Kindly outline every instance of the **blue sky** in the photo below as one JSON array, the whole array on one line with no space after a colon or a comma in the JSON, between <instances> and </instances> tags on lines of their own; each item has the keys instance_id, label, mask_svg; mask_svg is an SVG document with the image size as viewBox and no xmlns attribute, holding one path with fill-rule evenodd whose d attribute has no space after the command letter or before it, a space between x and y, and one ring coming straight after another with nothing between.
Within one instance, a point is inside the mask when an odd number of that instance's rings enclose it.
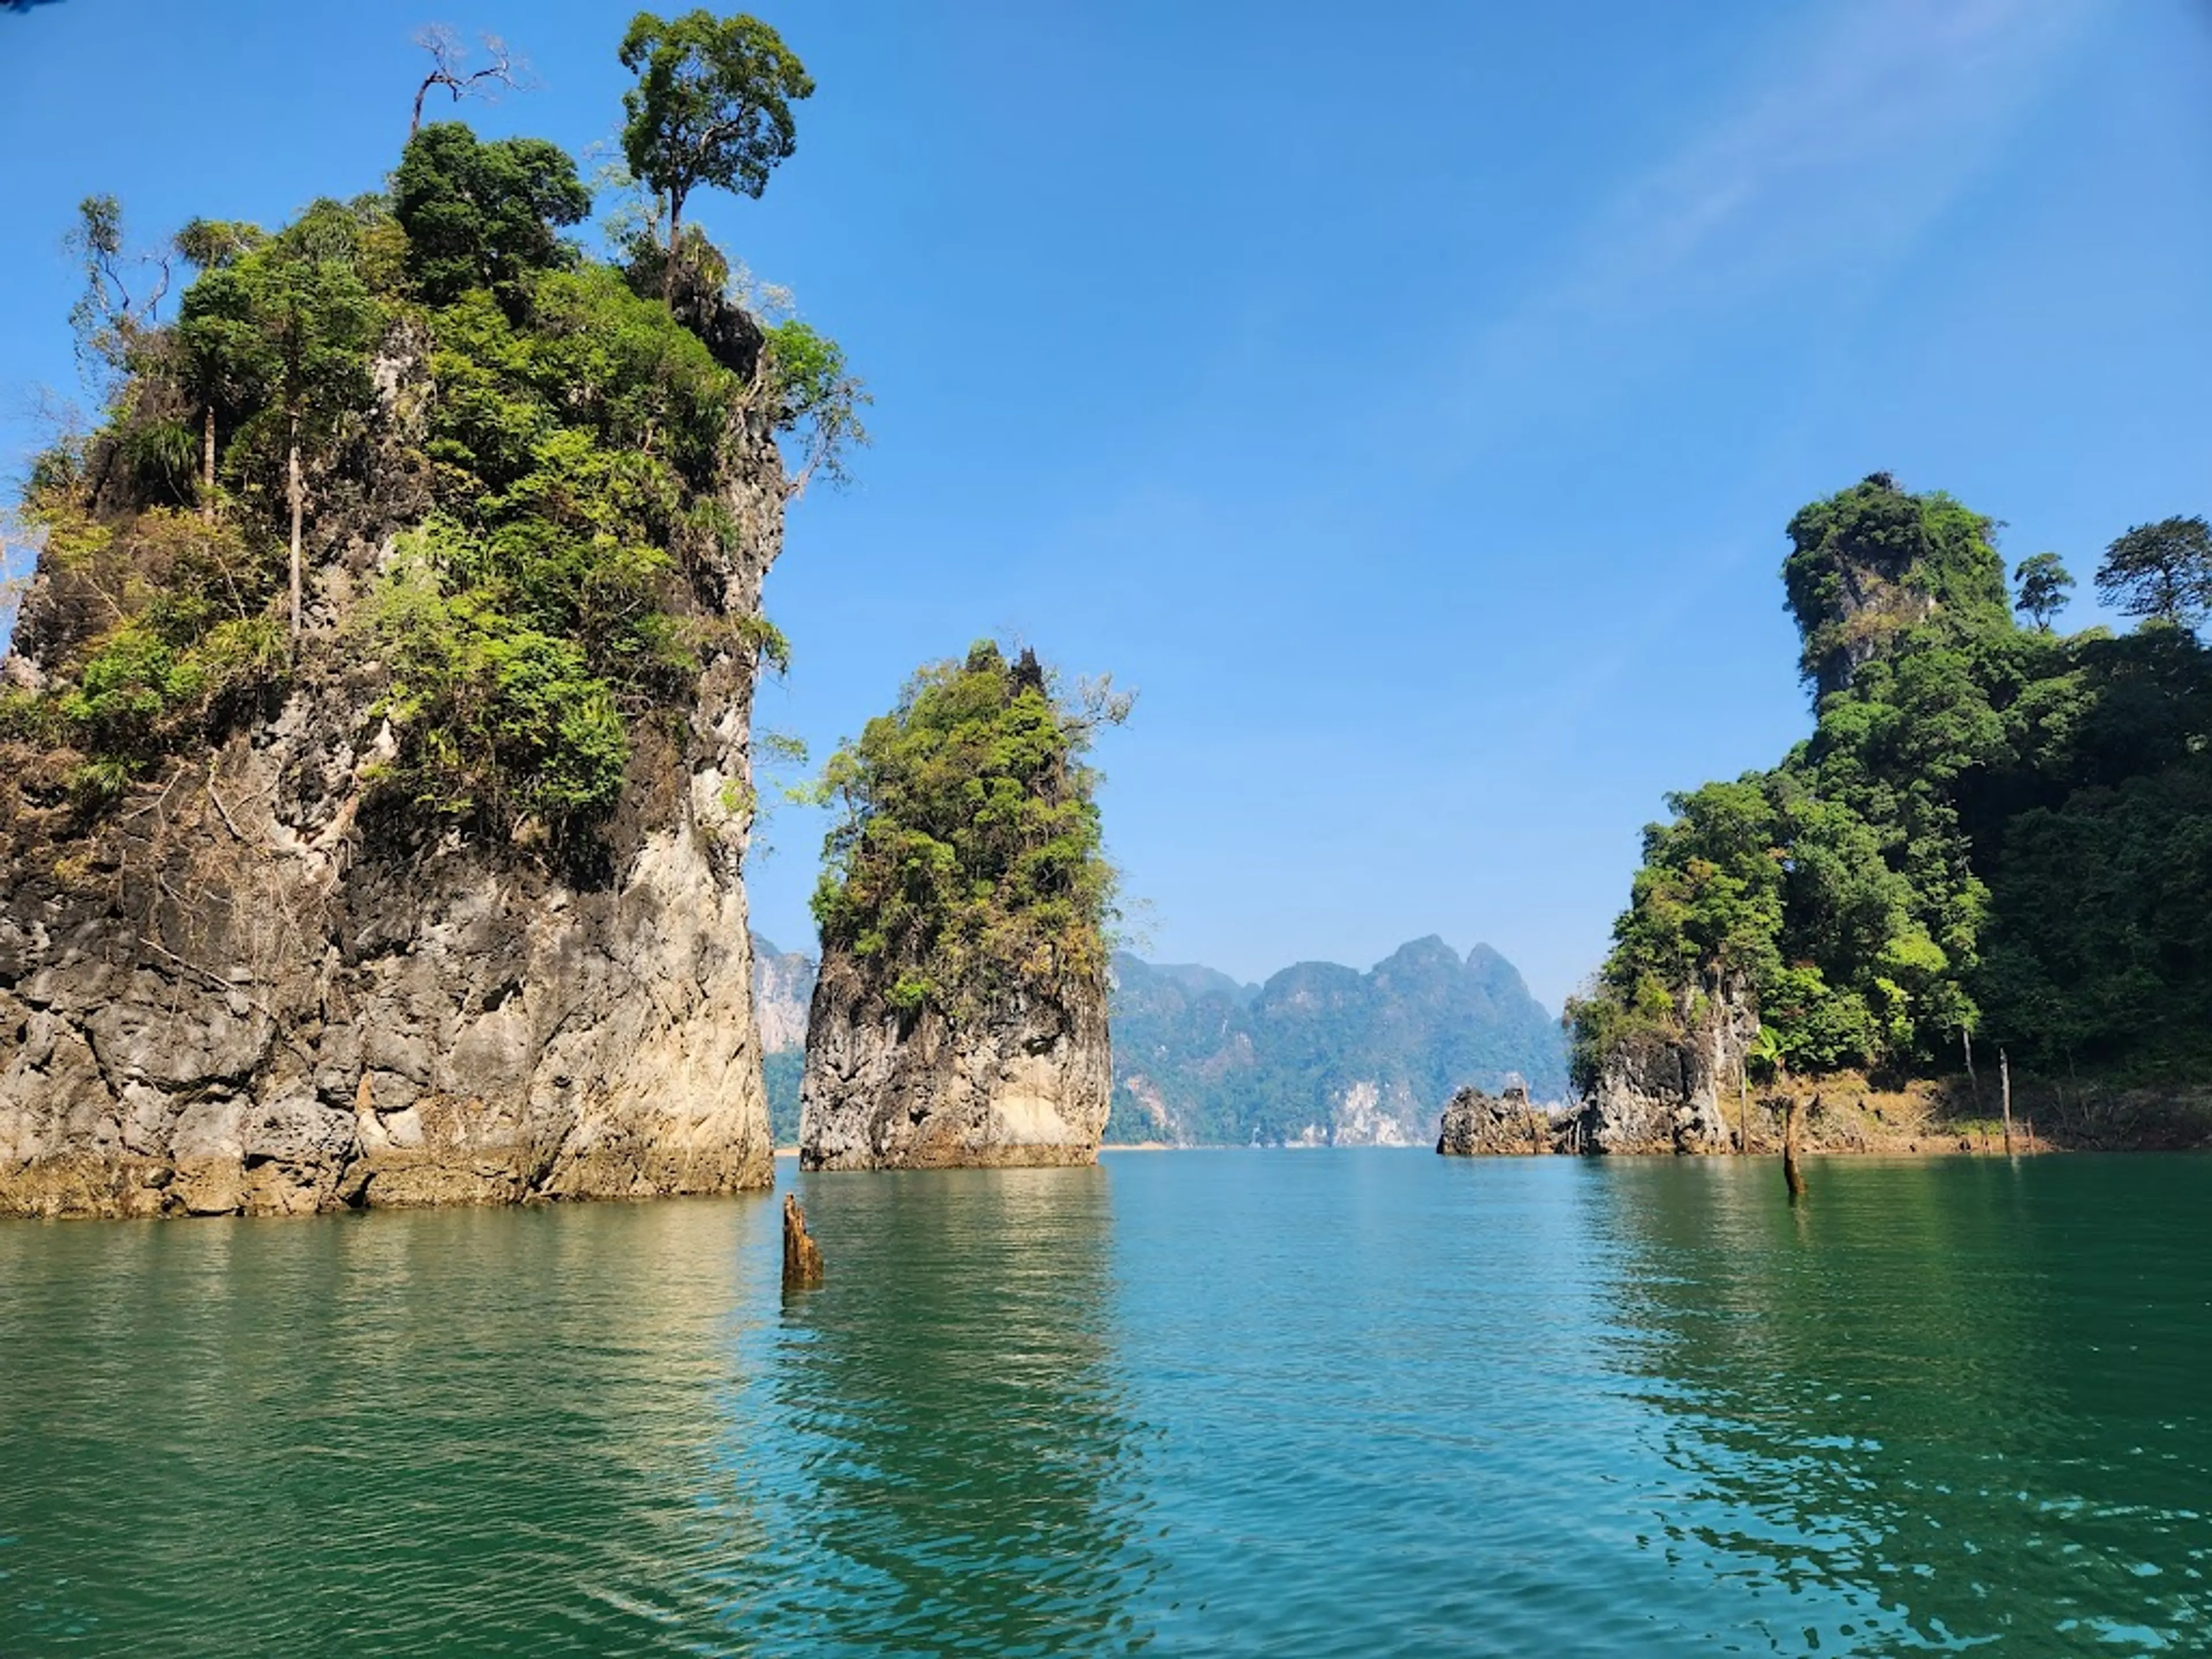
<instances>
[{"instance_id":1,"label":"blue sky","mask_svg":"<svg viewBox=\"0 0 2212 1659\"><path fill-rule=\"evenodd\" d=\"M1257 977L1298 958L1366 965L1411 936L1497 945L1552 1006L1595 963L1663 793L1774 761L1808 723L1777 579L1784 522L1800 503L1881 467L2004 520L2008 556L2057 549L2087 585L2100 547L2131 522L2211 508L2212 13L2177 0L1839 0L1839 3L1559 6L813 0L763 8L817 76L797 152L760 203L696 198L696 217L845 347L878 397L856 488L800 502L767 598L797 657L759 714L822 751L888 704L912 666L994 632L1142 691L1133 721L1101 744L1107 827L1152 954ZM465 112L483 131L538 132L579 149L612 132L625 78L612 53L629 8L594 3L67 0L0 16L0 441L11 465L33 440L21 413L40 383L73 390L60 237L85 192L111 189L149 238L196 213L276 222L314 196L374 187L403 140L422 22L501 33L534 62L544 89ZM751 880L757 926L786 946L804 942L820 822L786 808Z\"/></svg>"}]
</instances>

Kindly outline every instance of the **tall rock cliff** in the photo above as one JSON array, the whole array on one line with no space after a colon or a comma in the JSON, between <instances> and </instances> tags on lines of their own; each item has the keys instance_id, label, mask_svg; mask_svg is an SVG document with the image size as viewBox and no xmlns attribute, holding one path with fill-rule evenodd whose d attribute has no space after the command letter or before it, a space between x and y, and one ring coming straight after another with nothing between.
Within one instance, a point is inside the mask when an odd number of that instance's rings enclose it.
<instances>
[{"instance_id":1,"label":"tall rock cliff","mask_svg":"<svg viewBox=\"0 0 2212 1659\"><path fill-rule=\"evenodd\" d=\"M1030 651L1010 662L987 641L966 657L924 668L897 705L831 761L826 779L846 811L830 833L815 907L823 950L809 1015L801 1103L801 1162L811 1169L1074 1164L1095 1158L1111 1103L1104 920L1111 902L1112 872L1101 854L1095 775L1080 760L1099 720L1120 720L1127 705L1101 692L1077 705L1062 701Z\"/></svg>"},{"instance_id":2,"label":"tall rock cliff","mask_svg":"<svg viewBox=\"0 0 2212 1659\"><path fill-rule=\"evenodd\" d=\"M1093 1161L1110 1106L1110 1060L1103 976L1066 986L1056 996L1020 990L957 1022L934 1007L902 1016L848 957L827 951L811 1008L807 1061L801 1093L802 1158L809 1169L1070 1164Z\"/></svg>"},{"instance_id":3,"label":"tall rock cliff","mask_svg":"<svg viewBox=\"0 0 2212 1659\"><path fill-rule=\"evenodd\" d=\"M756 933L752 939L756 1014L760 1030L763 1078L773 1135L779 1148L796 1146L800 1132L799 1092L803 1078L807 1020L817 976L816 958L799 951L784 951Z\"/></svg>"},{"instance_id":4,"label":"tall rock cliff","mask_svg":"<svg viewBox=\"0 0 2212 1659\"><path fill-rule=\"evenodd\" d=\"M0 1213L137 1215L721 1192L770 1183L771 1149L760 1079L742 861L750 823L749 726L757 642L744 629L781 540L784 477L768 418L757 409L728 408L713 504L719 532L686 542L660 601L702 641L691 678L631 726L619 805L582 849L556 853L528 823L498 838L396 805L375 786L394 757L391 677L363 614L403 536L432 506L421 455L420 412L441 395L428 351L386 344L351 465L325 479L310 538L306 623L279 690L222 719L101 811L88 813L33 747L11 740L0 796ZM52 674L69 629L51 556L26 604L6 678L33 692ZM697 329L725 365L749 369L761 337L734 311Z\"/></svg>"}]
</instances>

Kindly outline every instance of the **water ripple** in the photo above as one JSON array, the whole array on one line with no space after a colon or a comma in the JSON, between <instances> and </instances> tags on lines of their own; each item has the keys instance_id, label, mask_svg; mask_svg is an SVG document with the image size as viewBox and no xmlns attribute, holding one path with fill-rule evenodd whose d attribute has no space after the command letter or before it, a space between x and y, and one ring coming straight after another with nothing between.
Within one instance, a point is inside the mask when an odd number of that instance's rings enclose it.
<instances>
[{"instance_id":1,"label":"water ripple","mask_svg":"<svg viewBox=\"0 0 2212 1659\"><path fill-rule=\"evenodd\" d=\"M1765 1164L1454 1159L1348 1152L1111 1158L1104 1170L804 1178L831 1273L821 1291L786 1297L775 1283L777 1211L768 1200L159 1225L0 1224L0 1654L969 1655L1407 1655L2200 1651L2211 1645L2212 1314L2202 1288L2212 1164L2125 1158L1815 1166L1813 1202L1792 1211Z\"/></svg>"}]
</instances>

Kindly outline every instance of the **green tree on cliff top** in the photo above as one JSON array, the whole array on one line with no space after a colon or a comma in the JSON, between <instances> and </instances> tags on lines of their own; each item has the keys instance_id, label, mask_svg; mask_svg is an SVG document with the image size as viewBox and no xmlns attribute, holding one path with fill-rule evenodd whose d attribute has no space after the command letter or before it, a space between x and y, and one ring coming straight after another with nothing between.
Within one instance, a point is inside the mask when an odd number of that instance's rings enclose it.
<instances>
[{"instance_id":1,"label":"green tree on cliff top","mask_svg":"<svg viewBox=\"0 0 2212 1659\"><path fill-rule=\"evenodd\" d=\"M770 171L795 150L795 126L790 106L811 95L815 84L773 27L748 15L720 19L701 8L669 21L643 11L634 19L620 47L620 61L640 77L626 94L623 143L628 165L635 178L665 200L667 210L664 293L673 296L684 207L690 193L702 184L756 198L763 193Z\"/></svg>"},{"instance_id":2,"label":"green tree on cliff top","mask_svg":"<svg viewBox=\"0 0 2212 1659\"><path fill-rule=\"evenodd\" d=\"M817 787L815 798L840 810L824 844L825 867L812 902L825 951L842 949L873 967L892 1006L909 1014L927 1003L956 1018L1024 983L1041 989L1103 973L1115 878L1103 852L1095 772L1082 762L1098 726L1126 719L1131 699L1101 682L1072 700L1059 696L1031 651L1011 662L988 640L973 646L965 659L925 666L909 683L896 706L833 756Z\"/></svg>"},{"instance_id":3,"label":"green tree on cliff top","mask_svg":"<svg viewBox=\"0 0 2212 1659\"><path fill-rule=\"evenodd\" d=\"M2045 551L2025 558L2014 571L2018 609L2033 618L2039 629L2048 633L2052 617L2067 605L2069 594L2076 583L2057 553Z\"/></svg>"},{"instance_id":4,"label":"green tree on cliff top","mask_svg":"<svg viewBox=\"0 0 2212 1659\"><path fill-rule=\"evenodd\" d=\"M2212 527L2203 516L2170 518L2155 523L2132 527L2112 544L2094 580L2099 593L2124 614L2182 627L2193 627L2212 611Z\"/></svg>"},{"instance_id":5,"label":"green tree on cliff top","mask_svg":"<svg viewBox=\"0 0 2212 1659\"><path fill-rule=\"evenodd\" d=\"M316 203L295 223L262 246L206 272L185 297L179 337L201 369L204 387L235 387L282 428L289 519L290 630L296 636L302 628L304 582L302 534L306 503L305 451L331 440L347 416L368 408L373 398L368 361L381 326L381 314L360 269L362 229L352 212L333 200Z\"/></svg>"},{"instance_id":6,"label":"green tree on cliff top","mask_svg":"<svg viewBox=\"0 0 2212 1659\"><path fill-rule=\"evenodd\" d=\"M542 139L482 140L458 122L415 131L386 193L319 202L281 230L196 218L153 254L131 252L112 198L89 198L70 246L86 270L86 296L71 317L109 404L98 430L56 446L33 467L22 510L46 539L29 632L41 649L46 684L0 697L0 738L93 810L260 707L301 658L369 652L396 749L362 774L379 801L584 861L621 796L634 735L683 707L715 659L783 660L782 638L763 616L729 610L710 573L745 532L727 502L732 483L757 474L760 412L787 448L787 495L818 471L839 481L868 396L835 342L727 279L732 263L691 225L681 225L685 274L701 279L672 307L658 258L592 259L562 234L590 206L571 157ZM672 203L702 181L757 191L791 144L788 103L811 86L763 25L698 14L636 23L637 140ZM346 586L319 637L303 632L316 538L336 553L369 536L388 550L368 585ZM173 324L155 314L177 263L196 274ZM283 552L289 540L291 652L284 649Z\"/></svg>"}]
</instances>

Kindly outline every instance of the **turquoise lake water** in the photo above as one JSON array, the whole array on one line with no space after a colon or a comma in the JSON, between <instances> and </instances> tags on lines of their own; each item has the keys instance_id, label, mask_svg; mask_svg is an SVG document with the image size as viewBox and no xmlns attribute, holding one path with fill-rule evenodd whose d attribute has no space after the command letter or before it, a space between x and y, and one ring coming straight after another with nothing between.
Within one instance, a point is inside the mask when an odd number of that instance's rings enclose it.
<instances>
[{"instance_id":1,"label":"turquoise lake water","mask_svg":"<svg viewBox=\"0 0 2212 1659\"><path fill-rule=\"evenodd\" d=\"M830 1264L823 1290L783 1297L774 1200L160 1224L0 1224L0 1655L1206 1655L2201 1654L2212 1647L2212 1161L2188 1157L1813 1162L1810 1201L1793 1211L1768 1160L1444 1160L1423 1152L1110 1153L1099 1170L795 1176Z\"/></svg>"}]
</instances>

